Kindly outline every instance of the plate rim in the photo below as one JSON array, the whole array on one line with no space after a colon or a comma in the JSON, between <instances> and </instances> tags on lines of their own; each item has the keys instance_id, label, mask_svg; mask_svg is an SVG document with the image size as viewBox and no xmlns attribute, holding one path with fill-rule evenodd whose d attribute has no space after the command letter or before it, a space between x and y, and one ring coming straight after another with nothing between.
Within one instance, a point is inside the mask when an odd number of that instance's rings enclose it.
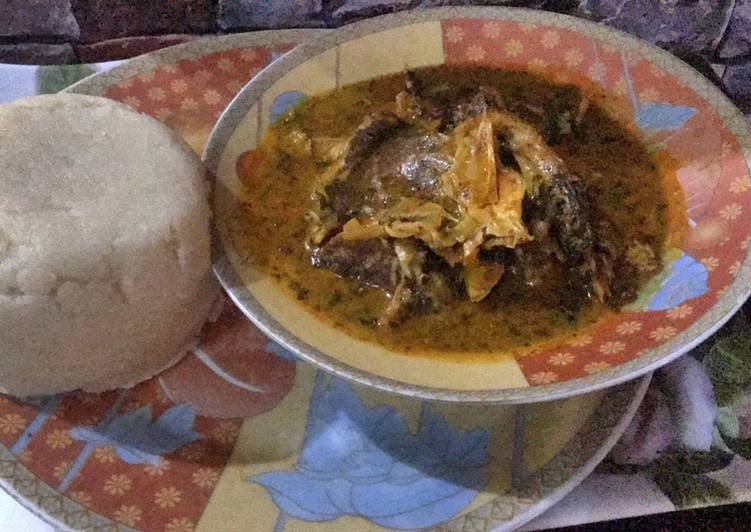
<instances>
[{"instance_id":1,"label":"plate rim","mask_svg":"<svg viewBox=\"0 0 751 532\"><path fill-rule=\"evenodd\" d=\"M601 425L608 415L620 402L625 403L627 394L631 393L633 397L623 406L623 410L616 424L609 429L609 433L586 460L576 468L576 472L562 483L543 495L539 503L529 505L508 522L498 521L498 527L492 528L492 532L505 532L514 530L541 515L559 502L588 477L610 452L622 436L632 421L645 396L654 375L649 373L641 377L607 390L601 403L583 425L545 465L529 476L517 487L491 501L489 505L505 498L514 501L525 501L524 491L538 485L544 489L544 479L553 472L567 467L566 463L571 457L582 453L585 446L589 443L584 436L602 430ZM466 518L488 505L483 506L454 519ZM516 408L523 408L532 404L520 404Z\"/></svg>"},{"instance_id":2,"label":"plate rim","mask_svg":"<svg viewBox=\"0 0 751 532\"><path fill-rule=\"evenodd\" d=\"M267 335L316 367L359 383L393 393L426 399L450 402L513 404L551 401L599 390L628 381L655 370L693 349L721 328L741 307L751 294L751 248L737 276L724 294L707 312L674 338L641 356L590 375L557 383L534 386L479 390L458 390L411 384L363 371L317 349L291 334L259 303L247 288L223 251L219 238L213 240L214 270L221 284L232 300L249 319ZM587 20L567 15L523 8L478 6L472 7L445 7L413 10L384 15L353 23L331 31L298 46L283 57L266 67L244 86L222 113L211 132L202 157L212 174L216 174L220 158L228 141L252 104L283 75L312 57L352 39L398 26L450 19L497 19L515 22L546 24L569 28L593 37L607 37L638 51L651 60L669 67L670 73L683 81L715 110L738 142L744 154L747 167L751 170L751 129L742 114L723 92L692 67L668 52L625 32Z\"/></svg>"},{"instance_id":3,"label":"plate rim","mask_svg":"<svg viewBox=\"0 0 751 532\"><path fill-rule=\"evenodd\" d=\"M586 459L581 467L565 482L553 489L543 500L543 505L530 505L523 509L510 522L499 522L496 531L512 529L538 516L565 496L589 474L612 448L629 424L642 401L652 376L648 375L608 391L601 402L583 426L549 462L527 478L531 481L544 474L555 460L570 447L582 454L574 440L589 426L594 426L596 433L602 437L602 443L597 446L597 451ZM61 493L38 477L5 446L0 444L0 460L10 460L25 475L26 479L64 500L64 504L70 509L82 511L95 520L105 526L116 523L112 518L93 511ZM0 475L0 487L22 506L47 523L61 530L80 530L65 523L64 517L55 517L52 503L31 504L30 498L23 495L20 489L15 488L5 475ZM87 93L87 87L94 87L98 92L88 94L97 94L116 81L111 81L101 84L92 82L97 78L114 80L118 78L107 75L116 69L127 72L126 77L136 74L142 70L127 68L129 61L108 71L96 73L76 84L76 92ZM149 56L165 56L170 59L159 65L195 57L195 53L189 53L194 41L147 54ZM209 53L223 49L230 49L247 42L264 45L257 38L245 40L234 34L229 41L241 41L233 46L228 46L216 49L203 49L198 55ZM141 61L146 58L142 56L133 59L141 69L158 66L147 61ZM513 496L513 492L508 492L481 506L481 508L505 496ZM617 417L617 421L609 427L599 420L610 420ZM118 523L121 530L134 530ZM620 411L614 410L613 404L622 407Z\"/></svg>"},{"instance_id":4,"label":"plate rim","mask_svg":"<svg viewBox=\"0 0 751 532\"><path fill-rule=\"evenodd\" d=\"M307 29L285 29L238 33L225 35L205 36L126 59L121 63L107 70L93 73L60 91L62 93L72 93L90 95L100 95L110 86L130 77L161 66L171 64L217 52L248 46L268 46L285 43L289 38L301 43L307 42L331 31L324 28L309 28Z\"/></svg>"}]
</instances>

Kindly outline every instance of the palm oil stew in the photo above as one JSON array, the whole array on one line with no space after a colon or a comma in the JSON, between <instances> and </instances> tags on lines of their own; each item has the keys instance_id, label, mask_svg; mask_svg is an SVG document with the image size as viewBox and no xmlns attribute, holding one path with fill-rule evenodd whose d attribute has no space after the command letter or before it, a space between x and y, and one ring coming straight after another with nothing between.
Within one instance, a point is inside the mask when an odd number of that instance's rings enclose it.
<instances>
[{"instance_id":1,"label":"palm oil stew","mask_svg":"<svg viewBox=\"0 0 751 532\"><path fill-rule=\"evenodd\" d=\"M668 228L668 200L683 202L675 176L660 175L650 153L635 134L604 110L604 96L552 83L536 75L481 68L439 66L379 78L306 99L281 116L269 129L256 149L242 155L236 167L246 190L236 236L252 267L276 278L309 311L350 335L401 352L423 355L520 351L585 326L635 300L638 289L660 269Z\"/></svg>"}]
</instances>

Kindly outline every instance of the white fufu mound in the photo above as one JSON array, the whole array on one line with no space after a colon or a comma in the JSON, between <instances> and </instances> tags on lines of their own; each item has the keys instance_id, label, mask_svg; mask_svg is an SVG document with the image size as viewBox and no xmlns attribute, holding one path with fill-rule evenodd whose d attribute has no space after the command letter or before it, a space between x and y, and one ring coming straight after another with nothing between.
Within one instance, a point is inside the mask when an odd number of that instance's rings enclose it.
<instances>
[{"instance_id":1,"label":"white fufu mound","mask_svg":"<svg viewBox=\"0 0 751 532\"><path fill-rule=\"evenodd\" d=\"M79 389L97 391L133 385L177 361L195 339L217 293L210 271L210 214L205 170L197 157L177 135L157 121L104 98L68 94L35 97L0 106L0 391L22 397Z\"/></svg>"}]
</instances>

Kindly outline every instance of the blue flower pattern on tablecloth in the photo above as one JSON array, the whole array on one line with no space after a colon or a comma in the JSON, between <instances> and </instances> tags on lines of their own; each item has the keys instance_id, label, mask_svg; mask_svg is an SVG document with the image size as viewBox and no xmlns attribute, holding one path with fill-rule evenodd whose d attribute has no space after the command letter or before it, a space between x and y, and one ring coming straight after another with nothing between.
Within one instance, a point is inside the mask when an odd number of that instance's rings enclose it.
<instances>
[{"instance_id":1,"label":"blue flower pattern on tablecloth","mask_svg":"<svg viewBox=\"0 0 751 532\"><path fill-rule=\"evenodd\" d=\"M488 433L480 429L468 431L457 430L423 403L417 433L411 434L403 417L393 408L386 406L366 407L349 385L335 377L329 381L319 372L310 404L304 447L294 470L260 474L247 479L266 488L281 511L280 519L289 516L308 521L323 522L347 515L361 517L384 527L411 529L433 526L450 518L470 503L488 480Z\"/></svg>"},{"instance_id":2,"label":"blue flower pattern on tablecloth","mask_svg":"<svg viewBox=\"0 0 751 532\"><path fill-rule=\"evenodd\" d=\"M297 91L288 91L280 94L276 97L270 108L269 113L270 122L275 123L283 114L306 98L306 96L303 92Z\"/></svg>"},{"instance_id":3,"label":"blue flower pattern on tablecloth","mask_svg":"<svg viewBox=\"0 0 751 532\"><path fill-rule=\"evenodd\" d=\"M85 442L94 446L112 446L122 461L131 464L158 464L161 456L173 452L182 445L193 442L202 437L193 430L195 411L192 405L183 404L171 407L152 423L151 407L147 406L119 415L104 423L93 427L79 426L72 429L70 434L73 439Z\"/></svg>"}]
</instances>

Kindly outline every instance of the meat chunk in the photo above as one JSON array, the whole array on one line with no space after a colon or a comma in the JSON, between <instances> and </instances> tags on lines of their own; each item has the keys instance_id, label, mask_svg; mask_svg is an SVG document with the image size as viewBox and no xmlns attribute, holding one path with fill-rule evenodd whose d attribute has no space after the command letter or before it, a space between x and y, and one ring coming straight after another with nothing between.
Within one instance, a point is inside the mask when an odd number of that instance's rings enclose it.
<instances>
[{"instance_id":1,"label":"meat chunk","mask_svg":"<svg viewBox=\"0 0 751 532\"><path fill-rule=\"evenodd\" d=\"M586 112L589 105L588 99L583 98L579 90L572 87L558 88L553 97L546 102L544 112L544 122L542 133L547 143L551 145L559 144L565 136L574 133Z\"/></svg>"},{"instance_id":2,"label":"meat chunk","mask_svg":"<svg viewBox=\"0 0 751 532\"><path fill-rule=\"evenodd\" d=\"M397 115L389 111L379 111L369 114L358 127L349 139L341 139L321 138L311 139L311 150L315 155L318 163L329 163L327 170L320 175L318 180L323 186L347 179L351 170L361 161L364 156L374 149L400 127L402 123Z\"/></svg>"},{"instance_id":3,"label":"meat chunk","mask_svg":"<svg viewBox=\"0 0 751 532\"><path fill-rule=\"evenodd\" d=\"M403 121L415 124L429 124L433 121L437 121L436 125L439 125L443 117L445 108L440 100L426 95L421 82L411 72L407 72L405 76L405 90L396 95L396 113Z\"/></svg>"},{"instance_id":4,"label":"meat chunk","mask_svg":"<svg viewBox=\"0 0 751 532\"><path fill-rule=\"evenodd\" d=\"M422 271L427 251L410 242L395 242L380 238L364 240L345 240L341 233L332 238L313 255L313 262L316 267L329 269L340 276L354 280L362 286L383 289L390 295L390 301L379 320L379 324L385 326L397 325L409 317L434 311L438 306L449 298L447 282L441 274L433 272L427 275Z\"/></svg>"},{"instance_id":5,"label":"meat chunk","mask_svg":"<svg viewBox=\"0 0 751 532\"><path fill-rule=\"evenodd\" d=\"M540 257L543 252L549 257L549 261L559 263L558 267L549 270L545 277L549 277L555 273L563 307L572 313L576 313L586 301L595 296L603 298L605 290L600 282L595 286L597 266L595 243L595 236L591 223L592 213L581 182L574 176L563 174L556 174L549 182L540 187L539 195L533 199L528 199L525 206L525 221L536 230L536 240L528 251L536 250L534 256ZM521 269L539 272L544 272L542 268L525 266ZM542 278L538 278L535 282L540 282ZM531 256L529 252L524 256Z\"/></svg>"},{"instance_id":6,"label":"meat chunk","mask_svg":"<svg viewBox=\"0 0 751 532\"><path fill-rule=\"evenodd\" d=\"M565 254L578 262L587 256L591 255L594 237L590 222L589 206L580 182L576 177L565 175L556 175L550 183L541 189L541 202L544 206L545 212L545 218L549 225L551 232L558 242L562 250Z\"/></svg>"},{"instance_id":7,"label":"meat chunk","mask_svg":"<svg viewBox=\"0 0 751 532\"><path fill-rule=\"evenodd\" d=\"M397 96L397 112L403 119L413 122L425 124L430 121L435 121L436 126L444 131L448 131L467 119L489 111L506 109L503 98L499 91L492 87L482 85L473 91L458 95L439 93L428 94L418 79L412 73L407 73L405 80L405 90Z\"/></svg>"},{"instance_id":8,"label":"meat chunk","mask_svg":"<svg viewBox=\"0 0 751 532\"><path fill-rule=\"evenodd\" d=\"M346 178L332 182L325 188L329 203L334 212L343 220L362 214L369 214L394 204L400 199L406 197L432 198L438 195L441 182L440 178L450 165L450 161L439 151L445 140L444 135L437 133L425 133L415 129L405 127L391 134L388 141L373 145L367 153L363 152L358 156L359 160L353 164ZM353 156L351 152L347 156L348 161Z\"/></svg>"},{"instance_id":9,"label":"meat chunk","mask_svg":"<svg viewBox=\"0 0 751 532\"><path fill-rule=\"evenodd\" d=\"M484 86L480 86L476 92L466 95L453 107L447 107L447 111L445 117L445 127L454 127L469 118L475 116L491 111L503 110L505 108L501 94L495 88Z\"/></svg>"},{"instance_id":10,"label":"meat chunk","mask_svg":"<svg viewBox=\"0 0 751 532\"><path fill-rule=\"evenodd\" d=\"M345 241L341 233L331 238L325 245L315 251L312 258L314 266L331 270L339 276L355 280L362 285L372 287L390 290L396 286L397 281L396 274L399 264L393 245L385 239L377 239L350 241Z\"/></svg>"},{"instance_id":11,"label":"meat chunk","mask_svg":"<svg viewBox=\"0 0 751 532\"><path fill-rule=\"evenodd\" d=\"M359 126L350 140L347 153L345 157L345 169L350 170L371 150L373 149L393 132L397 128L402 124L399 119L395 114L388 112L378 112L366 117L360 126Z\"/></svg>"}]
</instances>

